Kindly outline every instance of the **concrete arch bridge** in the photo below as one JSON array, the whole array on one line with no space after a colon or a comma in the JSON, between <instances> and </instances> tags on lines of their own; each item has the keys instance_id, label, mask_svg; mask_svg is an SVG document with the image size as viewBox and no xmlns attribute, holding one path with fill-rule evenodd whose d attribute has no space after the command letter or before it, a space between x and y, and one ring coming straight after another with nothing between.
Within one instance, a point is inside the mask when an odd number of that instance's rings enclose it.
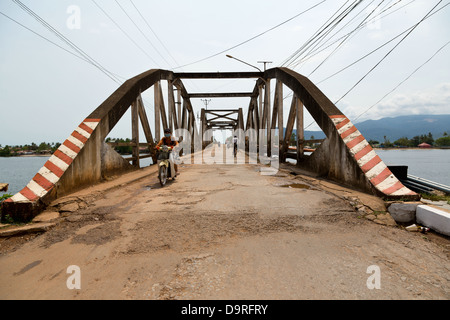
<instances>
[{"instance_id":1,"label":"concrete arch bridge","mask_svg":"<svg viewBox=\"0 0 450 320\"><path fill-rule=\"evenodd\" d=\"M349 119L307 78L287 68L273 68L264 72L180 73L156 69L152 69L126 81L96 109L82 121L27 185L17 194L2 203L2 215L7 214L18 220L30 220L54 200L102 180L109 175L127 172L138 169L142 158L151 157L155 160L155 140L160 140L162 129L171 128L179 136L183 153L196 163L205 163L201 151L211 145L214 130L233 130L240 140L240 148L248 153L250 161L259 161L269 165L276 171L278 162L284 162L288 157L297 159L297 165L333 180L370 194L385 198L417 199L418 195L407 188L396 178ZM249 79L257 82L252 92L201 93L189 93L183 84L183 79ZM110 132L130 108L132 117L132 141L128 144L133 150L132 156L126 159L117 153L105 140ZM249 105L245 111L241 108L227 110L201 109L200 127L196 121L191 99L198 98L218 98L223 97L249 97ZM304 154L304 108L309 112L327 137L311 155ZM149 124L141 94L147 90L154 90L154 125ZM283 114L283 97L288 89L292 92L289 114ZM293 131L297 132L295 154L289 146ZM139 154L140 146L147 146L151 152L147 155ZM145 137L145 143L139 143L139 122ZM164 97L162 87L167 82L167 96ZM287 117L287 124L284 128L284 117Z\"/></svg>"}]
</instances>

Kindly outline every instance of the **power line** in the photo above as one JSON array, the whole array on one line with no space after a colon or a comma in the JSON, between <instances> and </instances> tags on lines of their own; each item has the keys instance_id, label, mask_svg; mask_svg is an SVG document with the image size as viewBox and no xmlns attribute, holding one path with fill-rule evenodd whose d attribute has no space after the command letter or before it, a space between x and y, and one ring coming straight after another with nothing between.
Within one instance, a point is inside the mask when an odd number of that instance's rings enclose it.
<instances>
[{"instance_id":1,"label":"power line","mask_svg":"<svg viewBox=\"0 0 450 320\"><path fill-rule=\"evenodd\" d=\"M120 81L115 76L86 53L49 24L32 10L25 5L19 0L13 0L19 7L31 16L59 38L74 50L86 59L97 68L106 75L112 80L120 85Z\"/></svg>"},{"instance_id":2,"label":"power line","mask_svg":"<svg viewBox=\"0 0 450 320\"><path fill-rule=\"evenodd\" d=\"M393 89L377 102L366 110L366 111L359 115L354 121L359 118L366 113L385 98L387 96L394 91L405 82L410 78L426 64L430 61L441 51L447 46L450 42L448 42L437 51L424 63L413 71L409 76ZM410 33L421 23L443 9L450 4L450 3L445 4L444 6L440 8L436 11L432 13L432 11L443 1L441 0L426 14L424 18L421 19L418 23L413 26L389 41L388 43L392 41L400 36L405 33L408 32L408 33L388 54L394 50ZM309 128L309 127L315 123L313 122L308 125L305 129ZM387 55L377 64L378 65L382 62ZM363 59L361 57L357 62ZM387 44L386 42L383 46ZM374 68L370 69L373 70Z\"/></svg>"},{"instance_id":3,"label":"power line","mask_svg":"<svg viewBox=\"0 0 450 320\"><path fill-rule=\"evenodd\" d=\"M353 86L338 100L334 103L336 104L340 101L346 96L360 83L376 68L404 41L428 16L442 1L443 0L439 0L439 1L422 19L404 36L387 54L373 67Z\"/></svg>"},{"instance_id":4,"label":"power line","mask_svg":"<svg viewBox=\"0 0 450 320\"><path fill-rule=\"evenodd\" d=\"M91 0L108 18L112 21L127 38L142 52L156 65L158 65L158 63L138 44L134 41L128 33L124 31L122 27L102 8L95 0Z\"/></svg>"},{"instance_id":5,"label":"power line","mask_svg":"<svg viewBox=\"0 0 450 320\"><path fill-rule=\"evenodd\" d=\"M412 26L386 42L360 58L343 68L324 79L316 83L319 84L333 77L349 68L359 62L371 55L382 48L401 36L406 33L414 27L414 25ZM447 6L450 5L450 3L448 3L443 6L428 16L425 20L429 19Z\"/></svg>"},{"instance_id":6,"label":"power line","mask_svg":"<svg viewBox=\"0 0 450 320\"><path fill-rule=\"evenodd\" d=\"M385 0L382 0L372 11L369 15L364 18L362 22L346 37L342 40L334 50L307 76L309 77L323 65L333 54L335 54L350 37L353 36L360 30L359 27L364 24L367 19L374 13ZM374 2L372 1L365 9L370 5L370 4Z\"/></svg>"},{"instance_id":7,"label":"power line","mask_svg":"<svg viewBox=\"0 0 450 320\"><path fill-rule=\"evenodd\" d=\"M403 0L400 0L395 3L386 9L385 9L375 16L370 20L360 26L358 30L354 30L337 39L325 47L326 43L325 43L314 51L310 53L306 56L301 59L299 63L302 63L308 60L327 49L339 41L350 35L355 32L356 32L365 27L374 20L377 19L381 20L382 19L392 14L406 6L417 0L412 0L408 3L389 13L383 16L381 16L382 14L390 9L397 4ZM333 35L327 42L328 42L342 30L345 26L342 28Z\"/></svg>"},{"instance_id":8,"label":"power line","mask_svg":"<svg viewBox=\"0 0 450 320\"><path fill-rule=\"evenodd\" d=\"M322 0L322 1L304 11L303 11L298 14L267 30L261 33L234 46L222 51L204 58L182 66L175 67L174 69L177 69L185 67L202 62L227 52L238 47L243 45L269 32L287 23L292 20L309 11L313 9L323 3L327 1L328 0Z\"/></svg>"},{"instance_id":9,"label":"power line","mask_svg":"<svg viewBox=\"0 0 450 320\"><path fill-rule=\"evenodd\" d=\"M282 66L284 66L286 64L299 52L309 43L322 32L322 30L333 17L336 13L340 11L350 0L347 0L327 21L308 39L304 44L286 59L285 60L281 65Z\"/></svg>"},{"instance_id":10,"label":"power line","mask_svg":"<svg viewBox=\"0 0 450 320\"><path fill-rule=\"evenodd\" d=\"M120 78L125 79L125 78L110 71L105 68L97 62L86 53L49 24L32 10L26 6L18 0L13 0L22 9L29 14L53 33L60 39L70 46L70 47L83 56L80 56L64 48L52 41L41 35L1 12L0 13L1 14L11 20L33 33L37 35L43 39L51 43L85 62L96 67L112 80L120 85L124 82L117 79ZM149 107L153 109L151 105Z\"/></svg>"},{"instance_id":11,"label":"power line","mask_svg":"<svg viewBox=\"0 0 450 320\"><path fill-rule=\"evenodd\" d=\"M131 3L134 7L142 19L159 42L172 59L176 64L176 65L180 65L179 64L176 60L171 54L170 52L158 36L150 25L147 20L142 14L141 12L137 7L132 0L130 0Z\"/></svg>"},{"instance_id":12,"label":"power line","mask_svg":"<svg viewBox=\"0 0 450 320\"><path fill-rule=\"evenodd\" d=\"M170 68L170 64L165 58L154 45L146 35L139 27L130 16L122 6L117 0L115 0L116 3L129 19L143 36L147 41L153 48L158 54L168 65Z\"/></svg>"},{"instance_id":13,"label":"power line","mask_svg":"<svg viewBox=\"0 0 450 320\"><path fill-rule=\"evenodd\" d=\"M19 25L20 26L31 32L48 42L54 45L70 54L83 61L88 62L86 63L92 64L91 62L84 58L70 51L54 42L38 33L22 24L16 20L10 17L2 12L0 12L0 14Z\"/></svg>"},{"instance_id":14,"label":"power line","mask_svg":"<svg viewBox=\"0 0 450 320\"><path fill-rule=\"evenodd\" d=\"M316 32L298 49L289 57L282 64L282 66L290 67L298 57L306 51L310 47L314 45L317 46L346 16L358 2L359 1L354 1L351 5L347 7L341 12L340 12L346 5L350 0L347 0Z\"/></svg>"},{"instance_id":15,"label":"power line","mask_svg":"<svg viewBox=\"0 0 450 320\"><path fill-rule=\"evenodd\" d=\"M409 75L402 81L379 100L365 111L358 116L352 121L355 121L365 114L383 100L389 95L397 89L404 83L408 80L424 66L429 62L441 51L447 46L450 44L450 41L449 41L441 47L427 60L417 68Z\"/></svg>"},{"instance_id":16,"label":"power line","mask_svg":"<svg viewBox=\"0 0 450 320\"><path fill-rule=\"evenodd\" d=\"M153 34L165 50L175 63L176 65L180 65L172 55L168 49L164 44L162 40L161 40L153 29L150 25L147 20L135 4L132 0L130 0L131 3L142 19L149 29ZM159 54L169 66L170 67L171 67L170 63L164 58L165 57L158 52ZM192 83L195 88L197 88L197 90L201 91L195 83ZM141 33L143 32L140 29Z\"/></svg>"}]
</instances>

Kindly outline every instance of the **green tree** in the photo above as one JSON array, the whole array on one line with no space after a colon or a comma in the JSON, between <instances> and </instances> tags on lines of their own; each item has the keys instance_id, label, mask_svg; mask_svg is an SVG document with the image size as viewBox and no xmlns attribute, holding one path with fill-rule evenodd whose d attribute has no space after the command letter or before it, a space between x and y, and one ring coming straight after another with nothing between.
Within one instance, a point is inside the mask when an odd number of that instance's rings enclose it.
<instances>
[{"instance_id":1,"label":"green tree","mask_svg":"<svg viewBox=\"0 0 450 320\"><path fill-rule=\"evenodd\" d=\"M432 145L434 144L434 140L432 134L430 133L427 135L421 135L419 139L419 144L424 143L426 143Z\"/></svg>"},{"instance_id":2,"label":"green tree","mask_svg":"<svg viewBox=\"0 0 450 320\"><path fill-rule=\"evenodd\" d=\"M386 137L388 136L384 136L384 140L383 145L384 148L392 148L394 146L392 142L390 142L390 140Z\"/></svg>"},{"instance_id":3,"label":"green tree","mask_svg":"<svg viewBox=\"0 0 450 320\"><path fill-rule=\"evenodd\" d=\"M35 151L39 148L38 147L33 141L29 149L33 151Z\"/></svg>"},{"instance_id":4,"label":"green tree","mask_svg":"<svg viewBox=\"0 0 450 320\"><path fill-rule=\"evenodd\" d=\"M420 140L420 136L415 136L411 139L410 140L411 146L416 147L421 143Z\"/></svg>"},{"instance_id":5,"label":"green tree","mask_svg":"<svg viewBox=\"0 0 450 320\"><path fill-rule=\"evenodd\" d=\"M404 137L403 137L399 139L395 141L394 140L394 145L402 147L407 147L411 146L411 142L408 138Z\"/></svg>"},{"instance_id":6,"label":"green tree","mask_svg":"<svg viewBox=\"0 0 450 320\"><path fill-rule=\"evenodd\" d=\"M60 147L61 143L58 142L54 144L51 148L52 153L53 153Z\"/></svg>"},{"instance_id":7,"label":"green tree","mask_svg":"<svg viewBox=\"0 0 450 320\"><path fill-rule=\"evenodd\" d=\"M114 150L120 154L131 154L132 152L132 147L130 146L118 146L114 147ZM123 138L117 139L112 139L108 138L107 137L106 142L113 142L113 141L117 143L131 142L131 139L127 138L128 139L121 139Z\"/></svg>"},{"instance_id":8,"label":"green tree","mask_svg":"<svg viewBox=\"0 0 450 320\"><path fill-rule=\"evenodd\" d=\"M39 152L46 151L44 150L49 150L51 149L50 145L44 142L42 142L38 147L36 151Z\"/></svg>"},{"instance_id":9,"label":"green tree","mask_svg":"<svg viewBox=\"0 0 450 320\"><path fill-rule=\"evenodd\" d=\"M9 146L7 145L2 149L0 151L0 156L4 157L8 157L11 156L11 150Z\"/></svg>"},{"instance_id":10,"label":"green tree","mask_svg":"<svg viewBox=\"0 0 450 320\"><path fill-rule=\"evenodd\" d=\"M296 146L296 134L293 132L291 135L289 143L290 146Z\"/></svg>"},{"instance_id":11,"label":"green tree","mask_svg":"<svg viewBox=\"0 0 450 320\"><path fill-rule=\"evenodd\" d=\"M440 138L435 141L435 145L440 147L449 146L450 146L450 136L445 136Z\"/></svg>"}]
</instances>

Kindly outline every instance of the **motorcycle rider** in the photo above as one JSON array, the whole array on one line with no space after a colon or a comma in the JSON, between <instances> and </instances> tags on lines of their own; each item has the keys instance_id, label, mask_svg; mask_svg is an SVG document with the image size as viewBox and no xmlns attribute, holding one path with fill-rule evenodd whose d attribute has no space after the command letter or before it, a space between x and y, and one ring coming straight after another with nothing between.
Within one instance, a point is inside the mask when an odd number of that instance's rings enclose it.
<instances>
[{"instance_id":1,"label":"motorcycle rider","mask_svg":"<svg viewBox=\"0 0 450 320\"><path fill-rule=\"evenodd\" d=\"M237 156L238 144L238 139L236 135L235 135L233 139L233 152L235 158Z\"/></svg>"},{"instance_id":2,"label":"motorcycle rider","mask_svg":"<svg viewBox=\"0 0 450 320\"><path fill-rule=\"evenodd\" d=\"M163 145L174 148L177 146L178 146L178 141L176 141L175 137L172 136L172 132L170 128L166 128L164 131L164 136L159 142L156 146L155 148L158 148L162 146ZM178 165L174 163L175 174L176 176L179 175L178 170Z\"/></svg>"}]
</instances>

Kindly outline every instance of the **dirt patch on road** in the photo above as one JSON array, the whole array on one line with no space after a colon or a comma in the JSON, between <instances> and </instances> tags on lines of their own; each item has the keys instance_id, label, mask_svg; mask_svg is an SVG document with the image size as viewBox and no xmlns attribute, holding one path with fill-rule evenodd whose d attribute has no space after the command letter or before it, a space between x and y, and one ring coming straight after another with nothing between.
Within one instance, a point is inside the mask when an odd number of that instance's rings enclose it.
<instances>
[{"instance_id":1,"label":"dirt patch on road","mask_svg":"<svg viewBox=\"0 0 450 320\"><path fill-rule=\"evenodd\" d=\"M121 236L120 227L120 222L111 222L109 223L102 224L94 228L90 229L84 234L78 234L72 239L72 243L79 243L89 245L102 245L107 243Z\"/></svg>"},{"instance_id":2,"label":"dirt patch on road","mask_svg":"<svg viewBox=\"0 0 450 320\"><path fill-rule=\"evenodd\" d=\"M40 236L42 234L26 234L28 235L18 236L14 236L7 238L0 238L0 255L4 255L8 253L12 252L18 249L24 245L26 243Z\"/></svg>"},{"instance_id":3,"label":"dirt patch on road","mask_svg":"<svg viewBox=\"0 0 450 320\"><path fill-rule=\"evenodd\" d=\"M120 224L116 215L112 214L112 213L116 206L107 206L83 210L80 210L65 217L63 219L55 228L45 234L41 246L47 248L56 243L61 242L74 236L73 242L75 243L96 244L101 245L119 236L119 230ZM102 225L90 230L86 234L80 235L76 235L79 230L85 226L98 224Z\"/></svg>"},{"instance_id":4,"label":"dirt patch on road","mask_svg":"<svg viewBox=\"0 0 450 320\"><path fill-rule=\"evenodd\" d=\"M242 238L257 235L284 232L319 233L326 227L320 223L327 221L347 220L352 217L345 218L341 215L348 215L353 213L342 213L310 217L286 215L275 217L263 218L256 212L229 214L183 212L170 214L164 217L155 218L138 223L135 228L131 230L134 236L125 253L127 254L150 253L169 249L179 252L193 251L219 245L225 241L234 238Z\"/></svg>"}]
</instances>

